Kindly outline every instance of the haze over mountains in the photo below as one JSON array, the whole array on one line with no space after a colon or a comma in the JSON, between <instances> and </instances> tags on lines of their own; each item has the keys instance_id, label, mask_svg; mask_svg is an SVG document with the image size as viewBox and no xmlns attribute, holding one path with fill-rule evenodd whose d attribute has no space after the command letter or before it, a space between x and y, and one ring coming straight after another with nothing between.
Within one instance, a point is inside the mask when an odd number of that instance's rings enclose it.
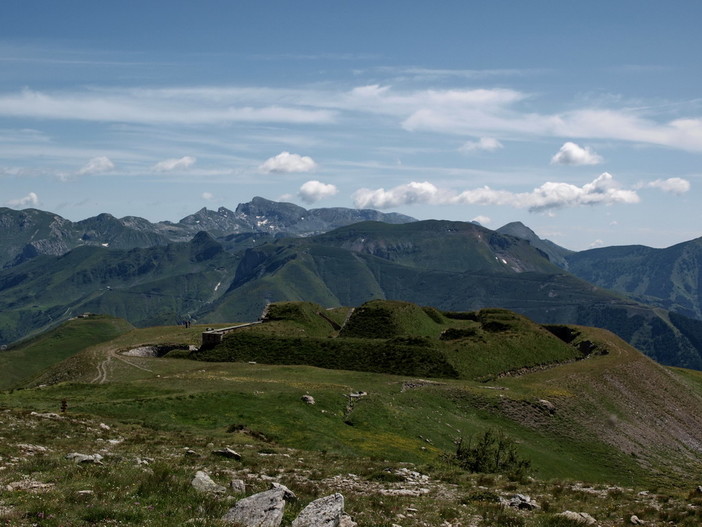
<instances>
[{"instance_id":1,"label":"haze over mountains","mask_svg":"<svg viewBox=\"0 0 702 527\"><path fill-rule=\"evenodd\" d=\"M527 227L514 222L494 231L472 223L434 220L418 221L406 216L353 209L306 209L290 204L256 198L232 211L203 209L177 223L153 223L134 217L118 219L106 214L74 223L45 211L0 209L3 269L0 273L0 343L9 343L86 311L120 316L139 326L174 323L188 318L210 323L255 320L269 301L308 300L325 306L358 305L375 298L404 300L447 310L473 310L485 307L501 307L520 312L539 322L580 324L608 328L661 363L702 369L702 329L697 260L699 239L663 251L645 248L611 248L575 253L540 238Z\"/></svg>"}]
</instances>

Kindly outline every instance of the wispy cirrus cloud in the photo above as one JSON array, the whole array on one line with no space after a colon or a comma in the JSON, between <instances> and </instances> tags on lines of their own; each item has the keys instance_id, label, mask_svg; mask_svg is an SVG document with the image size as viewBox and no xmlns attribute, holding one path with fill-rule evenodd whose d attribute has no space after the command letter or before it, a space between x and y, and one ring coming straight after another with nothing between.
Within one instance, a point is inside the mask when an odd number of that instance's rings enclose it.
<instances>
[{"instance_id":1,"label":"wispy cirrus cloud","mask_svg":"<svg viewBox=\"0 0 702 527\"><path fill-rule=\"evenodd\" d=\"M276 122L306 124L332 122L335 114L327 109L304 108L293 105L280 105L271 96L268 101L262 100L266 90L254 95L248 90L205 88L175 89L110 89L67 92L48 92L25 89L18 93L0 95L0 116L43 119L137 123L144 124L209 124L235 122Z\"/></svg>"},{"instance_id":2,"label":"wispy cirrus cloud","mask_svg":"<svg viewBox=\"0 0 702 527\"><path fill-rule=\"evenodd\" d=\"M159 172L168 172L176 170L183 170L187 169L191 167L196 163L197 159L192 156L183 156L185 157L168 159L161 161L157 163L153 166L153 170Z\"/></svg>"},{"instance_id":3,"label":"wispy cirrus cloud","mask_svg":"<svg viewBox=\"0 0 702 527\"><path fill-rule=\"evenodd\" d=\"M482 152L480 151L489 152L493 152L504 148L504 145L496 139L491 137L482 137L476 141L468 141L461 146L459 150L465 153Z\"/></svg>"},{"instance_id":4,"label":"wispy cirrus cloud","mask_svg":"<svg viewBox=\"0 0 702 527\"><path fill-rule=\"evenodd\" d=\"M460 192L439 188L429 182L414 182L389 189L360 189L353 194L354 204L359 208L375 208L384 209L413 204L428 204L437 205L460 204L505 206L517 208L525 208L532 212L546 211L561 208L594 205L631 204L641 201L635 190L623 189L611 174L605 172L592 181L581 186L560 182L547 182L529 192L519 193L505 190L493 189L487 186Z\"/></svg>"},{"instance_id":5,"label":"wispy cirrus cloud","mask_svg":"<svg viewBox=\"0 0 702 527\"><path fill-rule=\"evenodd\" d=\"M550 113L533 111L534 105L525 102L538 100L539 95L508 88L440 89L398 89L386 83L352 86L309 86L293 88L214 86L150 88L89 88L70 91L25 90L0 94L0 117L87 121L106 123L128 123L148 125L204 125L238 123L279 123L289 125L342 125L345 117L382 116L392 118L384 125L411 132L427 132L475 137L528 139L546 137L627 141L698 152L702 150L702 117L694 114L665 121L643 105L628 107L623 100L584 102L570 110Z\"/></svg>"},{"instance_id":6,"label":"wispy cirrus cloud","mask_svg":"<svg viewBox=\"0 0 702 527\"><path fill-rule=\"evenodd\" d=\"M115 168L114 163L106 156L98 156L89 160L77 173L80 176L97 174L109 171Z\"/></svg>"}]
</instances>

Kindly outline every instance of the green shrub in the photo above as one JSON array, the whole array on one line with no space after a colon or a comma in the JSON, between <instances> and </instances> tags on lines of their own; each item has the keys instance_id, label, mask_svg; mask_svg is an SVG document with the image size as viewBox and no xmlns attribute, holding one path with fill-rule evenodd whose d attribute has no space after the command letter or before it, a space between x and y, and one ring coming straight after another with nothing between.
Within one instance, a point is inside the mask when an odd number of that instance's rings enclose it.
<instances>
[{"instance_id":1,"label":"green shrub","mask_svg":"<svg viewBox=\"0 0 702 527\"><path fill-rule=\"evenodd\" d=\"M504 474L513 479L524 479L532 463L528 460L520 457L517 451L515 442L501 431L490 428L475 440L470 439L466 446L461 438L452 461L466 470L476 473L497 473Z\"/></svg>"}]
</instances>

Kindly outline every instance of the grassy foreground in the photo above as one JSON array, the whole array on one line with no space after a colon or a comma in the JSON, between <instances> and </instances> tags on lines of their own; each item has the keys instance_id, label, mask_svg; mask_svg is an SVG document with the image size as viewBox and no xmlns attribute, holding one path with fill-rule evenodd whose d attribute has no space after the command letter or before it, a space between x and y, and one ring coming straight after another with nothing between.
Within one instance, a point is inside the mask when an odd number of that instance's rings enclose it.
<instances>
[{"instance_id":1,"label":"grassy foreground","mask_svg":"<svg viewBox=\"0 0 702 527\"><path fill-rule=\"evenodd\" d=\"M233 478L246 481L246 495L266 489L271 480L283 483L299 495L286 514L286 527L309 500L338 491L345 495L348 513L362 526L420 525L550 527L576 526L556 514L569 510L589 513L603 526L625 525L632 514L652 525L698 525L702 519L702 499L692 491L702 482L699 451L684 445L701 439L698 416L702 380L694 371L663 369L606 331L571 327L569 347L599 349L581 361L569 359L515 373L496 375L504 357L513 357L539 334L508 330L528 323L501 313L488 313L486 321L466 319L463 330L447 342L452 346L463 339L469 351L461 360L447 352L452 365L463 372L475 361L481 374L455 378L436 378L254 362L205 362L180 358L188 353L174 351L161 358L124 355L127 350L147 345L197 345L203 327L162 327L132 330L74 353L36 377L30 387L0 393L0 524L23 526L152 525L221 525L218 519L241 495L199 495L189 484L197 470L205 470L223 486ZM468 439L496 427L515 440L520 455L532 461L531 477L515 482L502 476L466 474L448 461L459 438ZM496 501L517 493L527 494L540 505L535 511L517 510ZM471 362L464 357L478 354L482 346L495 346L499 335L507 340L503 357L488 356ZM423 310L432 323L410 324L424 338L433 338L433 325L456 325ZM104 455L101 465L80 465L64 457L71 452ZM328 326L316 319L297 328L321 339ZM242 453L241 462L213 456L211 451L226 445ZM340 326L349 313L331 313L326 315ZM303 395L314 396L314 405L301 401ZM271 324L266 331L282 330L280 325Z\"/></svg>"}]
</instances>

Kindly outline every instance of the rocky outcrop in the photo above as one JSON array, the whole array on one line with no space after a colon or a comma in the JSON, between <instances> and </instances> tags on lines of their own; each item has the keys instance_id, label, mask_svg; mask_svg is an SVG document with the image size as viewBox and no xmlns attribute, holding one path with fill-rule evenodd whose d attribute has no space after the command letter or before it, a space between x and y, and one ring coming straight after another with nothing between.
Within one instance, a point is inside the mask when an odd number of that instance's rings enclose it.
<instances>
[{"instance_id":1,"label":"rocky outcrop","mask_svg":"<svg viewBox=\"0 0 702 527\"><path fill-rule=\"evenodd\" d=\"M503 498L500 499L501 503L507 506L518 509L523 510L532 510L540 508L537 502L530 497L522 494L516 494L507 499Z\"/></svg>"},{"instance_id":2,"label":"rocky outcrop","mask_svg":"<svg viewBox=\"0 0 702 527\"><path fill-rule=\"evenodd\" d=\"M227 447L223 448L212 451L212 454L215 455L239 461L242 459L242 456L237 452Z\"/></svg>"},{"instance_id":3,"label":"rocky outcrop","mask_svg":"<svg viewBox=\"0 0 702 527\"><path fill-rule=\"evenodd\" d=\"M292 527L338 527L344 512L344 498L340 493L335 494L315 500L306 506L292 523Z\"/></svg>"},{"instance_id":4,"label":"rocky outcrop","mask_svg":"<svg viewBox=\"0 0 702 527\"><path fill-rule=\"evenodd\" d=\"M83 463L87 464L91 463L96 464L102 464L103 455L97 454L91 454L91 455L74 452L66 455L66 459L70 459L78 463Z\"/></svg>"},{"instance_id":5,"label":"rocky outcrop","mask_svg":"<svg viewBox=\"0 0 702 527\"><path fill-rule=\"evenodd\" d=\"M590 514L582 512L565 511L556 515L556 516L561 517L583 525L595 525L596 521Z\"/></svg>"},{"instance_id":6,"label":"rocky outcrop","mask_svg":"<svg viewBox=\"0 0 702 527\"><path fill-rule=\"evenodd\" d=\"M191 483L194 488L198 491L204 493L209 493L222 494L226 493L226 488L214 482L206 472L202 471L198 471L193 479Z\"/></svg>"},{"instance_id":7,"label":"rocky outcrop","mask_svg":"<svg viewBox=\"0 0 702 527\"><path fill-rule=\"evenodd\" d=\"M282 521L284 512L286 491L282 487L275 487L267 491L255 494L241 500L222 517L223 522L235 525L240 525L246 527L279 527Z\"/></svg>"}]
</instances>

